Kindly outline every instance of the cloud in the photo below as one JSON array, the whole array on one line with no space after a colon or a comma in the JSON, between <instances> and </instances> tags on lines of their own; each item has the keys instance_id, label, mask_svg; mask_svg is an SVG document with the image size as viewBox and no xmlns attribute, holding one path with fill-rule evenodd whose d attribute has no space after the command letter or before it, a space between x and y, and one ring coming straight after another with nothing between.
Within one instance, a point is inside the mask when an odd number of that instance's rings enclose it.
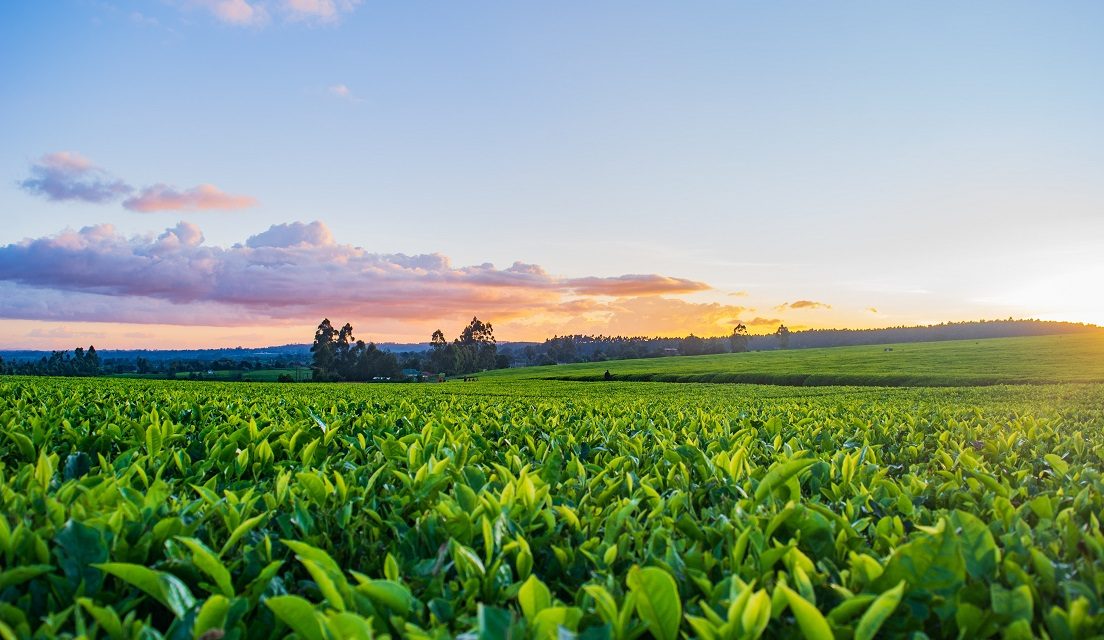
<instances>
[{"instance_id":1,"label":"cloud","mask_svg":"<svg viewBox=\"0 0 1104 640\"><path fill-rule=\"evenodd\" d=\"M587 295L615 296L619 297L662 294L685 293L707 290L709 286L704 283L678 278L673 278L651 274L647 275L630 274L616 277L587 277L568 280L566 284L577 292Z\"/></svg>"},{"instance_id":2,"label":"cloud","mask_svg":"<svg viewBox=\"0 0 1104 640\"><path fill-rule=\"evenodd\" d=\"M265 4L261 2L251 2L247 0L191 0L190 5L206 10L219 21L236 26L261 26L269 22L270 16Z\"/></svg>"},{"instance_id":3,"label":"cloud","mask_svg":"<svg viewBox=\"0 0 1104 640\"><path fill-rule=\"evenodd\" d=\"M256 200L248 196L227 194L212 184L203 184L187 189L180 189L164 184L156 184L142 189L134 196L135 188L124 181L113 177L86 158L75 152L63 151L45 155L30 168L31 177L17 183L26 191L53 201L78 201L95 204L105 204L124 198L122 205L129 210L141 212L221 210L236 210L256 205Z\"/></svg>"},{"instance_id":4,"label":"cloud","mask_svg":"<svg viewBox=\"0 0 1104 640\"><path fill-rule=\"evenodd\" d=\"M204 242L204 238L203 233L197 225L181 221L174 227L168 229L158 237L158 248L171 249L189 247L197 247Z\"/></svg>"},{"instance_id":5,"label":"cloud","mask_svg":"<svg viewBox=\"0 0 1104 640\"><path fill-rule=\"evenodd\" d=\"M185 7L197 8L205 11L219 21L233 26L254 27L265 26L271 22L273 14L277 14L286 22L303 22L319 24L331 24L339 22L344 15L353 12L362 0L185 0Z\"/></svg>"},{"instance_id":6,"label":"cloud","mask_svg":"<svg viewBox=\"0 0 1104 640\"><path fill-rule=\"evenodd\" d=\"M333 244L334 240L331 232L324 224L318 221L307 224L296 222L285 224L272 225L267 231L249 237L246 241L246 246L252 248L272 247L283 248L303 246L310 247L319 247Z\"/></svg>"},{"instance_id":7,"label":"cloud","mask_svg":"<svg viewBox=\"0 0 1104 640\"><path fill-rule=\"evenodd\" d=\"M353 93L351 89L346 84L336 84L328 87L327 90L330 95L342 100L353 103L363 103L364 99L361 98Z\"/></svg>"},{"instance_id":8,"label":"cloud","mask_svg":"<svg viewBox=\"0 0 1104 640\"><path fill-rule=\"evenodd\" d=\"M163 183L144 188L139 194L123 201L123 207L133 211L143 212L221 210L234 210L256 206L256 199L248 196L241 196L228 194L211 184L203 184L189 189L178 190Z\"/></svg>"},{"instance_id":9,"label":"cloud","mask_svg":"<svg viewBox=\"0 0 1104 640\"><path fill-rule=\"evenodd\" d=\"M122 181L112 177L104 170L94 165L91 161L77 153L69 151L62 151L45 155L32 165L30 171L32 176L18 183L21 188L31 194L42 196L52 201L78 201L97 204L113 201L130 193L134 189Z\"/></svg>"},{"instance_id":10,"label":"cloud","mask_svg":"<svg viewBox=\"0 0 1104 640\"><path fill-rule=\"evenodd\" d=\"M441 254L380 254L337 242L323 222L277 224L230 247L206 245L200 227L184 221L158 235L126 237L110 224L96 225L0 247L0 318L221 326L244 326L274 323L315 322L322 316L419 322L468 319L474 313L500 321L537 315L601 313L626 320L638 313L650 314L665 322L716 317L718 322L737 317L742 308L719 305L697 305L656 297L654 293L701 290L705 284L652 274L568 279L551 275L539 266L518 261L504 270L489 264L457 267ZM635 297L602 303L609 295Z\"/></svg>"},{"instance_id":11,"label":"cloud","mask_svg":"<svg viewBox=\"0 0 1104 640\"><path fill-rule=\"evenodd\" d=\"M878 309L874 307L869 307L868 306L867 311L877 314L878 313Z\"/></svg>"},{"instance_id":12,"label":"cloud","mask_svg":"<svg viewBox=\"0 0 1104 640\"><path fill-rule=\"evenodd\" d=\"M332 23L338 21L343 14L352 12L360 2L360 0L285 0L283 7L289 20L303 20Z\"/></svg>"},{"instance_id":13,"label":"cloud","mask_svg":"<svg viewBox=\"0 0 1104 640\"><path fill-rule=\"evenodd\" d=\"M826 303L808 300L798 300L792 303L784 303L774 308L778 310L793 309L831 309L831 305Z\"/></svg>"},{"instance_id":14,"label":"cloud","mask_svg":"<svg viewBox=\"0 0 1104 640\"><path fill-rule=\"evenodd\" d=\"M673 332L676 336L692 333L699 335L726 335L747 309L743 307L718 303L700 303L665 297L638 297L610 304L611 313L607 322L607 333L617 335L654 335Z\"/></svg>"},{"instance_id":15,"label":"cloud","mask_svg":"<svg viewBox=\"0 0 1104 640\"><path fill-rule=\"evenodd\" d=\"M608 301L591 298L574 300L558 305L552 317L544 316L519 321L526 329L527 334L536 336L565 335L576 333L615 335L684 336L690 333L703 336L729 335L740 317L749 310L745 307L715 303L702 303L664 296L641 296Z\"/></svg>"},{"instance_id":16,"label":"cloud","mask_svg":"<svg viewBox=\"0 0 1104 640\"><path fill-rule=\"evenodd\" d=\"M776 318L770 318L756 317L751 320L744 322L745 325L750 327L759 326L774 326L782 324L782 319Z\"/></svg>"}]
</instances>

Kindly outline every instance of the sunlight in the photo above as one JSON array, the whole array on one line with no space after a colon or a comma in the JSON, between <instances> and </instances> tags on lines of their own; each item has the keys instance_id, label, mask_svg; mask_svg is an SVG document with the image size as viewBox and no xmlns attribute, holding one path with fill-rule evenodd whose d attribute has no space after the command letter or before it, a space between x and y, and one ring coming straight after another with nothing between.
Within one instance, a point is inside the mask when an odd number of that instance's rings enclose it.
<instances>
[{"instance_id":1,"label":"sunlight","mask_svg":"<svg viewBox=\"0 0 1104 640\"><path fill-rule=\"evenodd\" d=\"M1055 319L1104 325L1104 298L1098 294L1104 281L1104 266L1092 266L1047 277L1030 279L1007 293L989 298L983 298L981 302L1010 307L1021 313L1042 319Z\"/></svg>"}]
</instances>

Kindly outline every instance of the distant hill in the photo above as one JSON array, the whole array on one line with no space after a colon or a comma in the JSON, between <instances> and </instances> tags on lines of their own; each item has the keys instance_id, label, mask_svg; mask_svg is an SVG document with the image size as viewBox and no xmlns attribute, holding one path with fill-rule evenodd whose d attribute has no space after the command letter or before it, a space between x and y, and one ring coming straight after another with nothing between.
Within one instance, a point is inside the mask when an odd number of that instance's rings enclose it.
<instances>
[{"instance_id":1,"label":"distant hill","mask_svg":"<svg viewBox=\"0 0 1104 640\"><path fill-rule=\"evenodd\" d=\"M105 360L123 360L134 361L140 357L153 362L195 360L213 361L223 359L236 360L292 360L309 361L311 344L286 344L286 345L251 348L175 349L98 349L99 356ZM51 350L0 350L0 357L9 362L28 361L36 361L51 354ZM395 353L404 353L409 352L420 353L430 349L430 343L397 343L385 342L376 344L381 349ZM530 342L519 343L500 342L498 346L517 348L537 344Z\"/></svg>"},{"instance_id":2,"label":"distant hill","mask_svg":"<svg viewBox=\"0 0 1104 640\"><path fill-rule=\"evenodd\" d=\"M953 322L922 326L905 326L871 329L814 329L790 332L789 349L857 345L993 338L1104 332L1104 328L1091 324L1036 320L985 320L961 322ZM777 341L773 335L751 336L751 349L777 348Z\"/></svg>"}]
</instances>

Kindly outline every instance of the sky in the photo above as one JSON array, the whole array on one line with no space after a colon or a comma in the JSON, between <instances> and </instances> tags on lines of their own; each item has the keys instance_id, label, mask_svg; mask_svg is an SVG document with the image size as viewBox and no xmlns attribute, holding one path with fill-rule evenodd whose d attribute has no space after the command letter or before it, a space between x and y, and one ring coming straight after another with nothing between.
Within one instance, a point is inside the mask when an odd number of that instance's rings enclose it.
<instances>
[{"instance_id":1,"label":"sky","mask_svg":"<svg viewBox=\"0 0 1104 640\"><path fill-rule=\"evenodd\" d=\"M751 329L891 326L1012 317L1104 323L1104 4L1097 2L458 2L383 2L364 0L65 0L0 4L0 263L0 348L145 348L255 346L309 341L321 318L352 323L363 339L424 342L439 327L451 338L475 315L493 323L498 340L538 340L557 334L727 335L738 322Z\"/></svg>"}]
</instances>

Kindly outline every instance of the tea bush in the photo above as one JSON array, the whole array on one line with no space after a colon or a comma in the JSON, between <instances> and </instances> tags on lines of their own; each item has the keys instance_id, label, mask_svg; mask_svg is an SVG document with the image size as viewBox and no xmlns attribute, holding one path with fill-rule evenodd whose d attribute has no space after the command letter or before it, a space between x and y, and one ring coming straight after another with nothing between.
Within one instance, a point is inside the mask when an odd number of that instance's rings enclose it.
<instances>
[{"instance_id":1,"label":"tea bush","mask_svg":"<svg viewBox=\"0 0 1104 640\"><path fill-rule=\"evenodd\" d=\"M1104 633L1104 534L1101 530L1104 388L1097 385L924 390L534 382L425 385L295 385L6 378L0 389L0 637L177 638L263 638L291 634L307 640L366 637L701 638L1092 638Z\"/></svg>"}]
</instances>

